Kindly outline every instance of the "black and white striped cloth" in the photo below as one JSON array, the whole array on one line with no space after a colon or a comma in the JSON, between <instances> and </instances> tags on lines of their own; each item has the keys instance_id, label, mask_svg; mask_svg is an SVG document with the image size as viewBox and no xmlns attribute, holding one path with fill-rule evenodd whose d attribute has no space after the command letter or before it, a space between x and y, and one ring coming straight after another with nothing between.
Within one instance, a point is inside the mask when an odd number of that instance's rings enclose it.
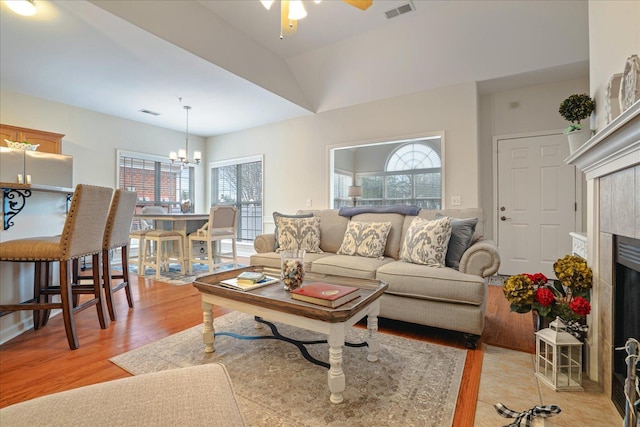
<instances>
[{"instance_id":1,"label":"black and white striped cloth","mask_svg":"<svg viewBox=\"0 0 640 427\"><path fill-rule=\"evenodd\" d=\"M501 403L494 404L494 406L500 416L507 418L513 418L516 420L504 427L531 427L533 419L537 417L546 418L556 415L562 411L558 405L546 405L536 406L526 411L520 412L514 411L508 408Z\"/></svg>"}]
</instances>

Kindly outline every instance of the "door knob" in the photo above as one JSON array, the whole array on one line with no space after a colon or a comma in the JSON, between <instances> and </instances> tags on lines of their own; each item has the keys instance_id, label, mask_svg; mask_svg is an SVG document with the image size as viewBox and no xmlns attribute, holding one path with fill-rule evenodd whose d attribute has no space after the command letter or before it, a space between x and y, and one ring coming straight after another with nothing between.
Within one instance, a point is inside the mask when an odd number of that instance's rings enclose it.
<instances>
[{"instance_id":1,"label":"door knob","mask_svg":"<svg viewBox=\"0 0 640 427\"><path fill-rule=\"evenodd\" d=\"M506 216L502 216L501 215L500 220L503 221L511 220L511 218L507 218Z\"/></svg>"},{"instance_id":2,"label":"door knob","mask_svg":"<svg viewBox=\"0 0 640 427\"><path fill-rule=\"evenodd\" d=\"M505 211L506 209L503 205L501 208L500 206L500 211Z\"/></svg>"}]
</instances>

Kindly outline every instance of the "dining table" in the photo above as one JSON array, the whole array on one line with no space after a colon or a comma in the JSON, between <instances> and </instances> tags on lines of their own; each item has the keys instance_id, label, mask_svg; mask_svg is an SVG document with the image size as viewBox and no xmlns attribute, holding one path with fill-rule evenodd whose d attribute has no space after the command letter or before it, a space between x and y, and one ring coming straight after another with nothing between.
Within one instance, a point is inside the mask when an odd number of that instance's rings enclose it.
<instances>
[{"instance_id":1,"label":"dining table","mask_svg":"<svg viewBox=\"0 0 640 427\"><path fill-rule=\"evenodd\" d=\"M209 220L209 214L187 213L151 213L143 214L134 214L134 219L143 220L148 223L152 221L155 229L164 230L171 230L179 232L183 238L183 250L185 265L189 260L189 240L187 236L202 227Z\"/></svg>"}]
</instances>

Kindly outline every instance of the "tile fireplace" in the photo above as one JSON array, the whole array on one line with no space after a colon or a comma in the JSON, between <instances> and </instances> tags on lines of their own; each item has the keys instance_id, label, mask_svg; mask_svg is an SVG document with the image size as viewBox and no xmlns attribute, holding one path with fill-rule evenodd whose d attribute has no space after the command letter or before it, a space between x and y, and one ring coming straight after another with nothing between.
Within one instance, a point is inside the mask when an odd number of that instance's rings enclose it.
<instances>
[{"instance_id":1,"label":"tile fireplace","mask_svg":"<svg viewBox=\"0 0 640 427\"><path fill-rule=\"evenodd\" d=\"M627 254L620 256L620 242L623 254L631 248L632 260L640 238L640 100L622 113L569 157L566 161L582 171L587 182L586 209L587 260L594 273L594 281L592 295L592 313L588 318L590 329L585 350L588 354L586 371L590 379L599 383L605 394L610 395L615 403L620 394L616 387L619 380L620 356L613 349L624 344L624 335L634 335L638 340L638 314L640 310L637 287L626 286L627 281L638 282L638 268L628 267ZM629 309L632 313L628 319L621 318ZM623 332L615 333L620 327ZM622 275L622 285L618 282Z\"/></svg>"}]
</instances>

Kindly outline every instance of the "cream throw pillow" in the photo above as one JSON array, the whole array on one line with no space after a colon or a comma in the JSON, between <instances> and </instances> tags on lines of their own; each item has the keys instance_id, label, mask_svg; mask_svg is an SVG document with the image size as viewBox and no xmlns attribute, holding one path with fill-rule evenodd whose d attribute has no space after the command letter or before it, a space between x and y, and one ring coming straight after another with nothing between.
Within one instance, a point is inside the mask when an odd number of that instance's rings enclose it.
<instances>
[{"instance_id":1,"label":"cream throw pillow","mask_svg":"<svg viewBox=\"0 0 640 427\"><path fill-rule=\"evenodd\" d=\"M445 262L448 245L451 234L451 219L447 217L431 221L416 216L407 230L400 254L400 258L402 261L436 267L445 267Z\"/></svg>"},{"instance_id":2,"label":"cream throw pillow","mask_svg":"<svg viewBox=\"0 0 640 427\"><path fill-rule=\"evenodd\" d=\"M385 247L388 235L391 229L391 222L385 222L379 223L350 221L344 236L342 244L337 254L368 257L373 258L383 259Z\"/></svg>"},{"instance_id":3,"label":"cream throw pillow","mask_svg":"<svg viewBox=\"0 0 640 427\"><path fill-rule=\"evenodd\" d=\"M276 240L276 252L288 250L298 250L305 249L307 252L320 253L324 252L320 249L320 217L300 218L276 217L275 221L277 229Z\"/></svg>"}]
</instances>

